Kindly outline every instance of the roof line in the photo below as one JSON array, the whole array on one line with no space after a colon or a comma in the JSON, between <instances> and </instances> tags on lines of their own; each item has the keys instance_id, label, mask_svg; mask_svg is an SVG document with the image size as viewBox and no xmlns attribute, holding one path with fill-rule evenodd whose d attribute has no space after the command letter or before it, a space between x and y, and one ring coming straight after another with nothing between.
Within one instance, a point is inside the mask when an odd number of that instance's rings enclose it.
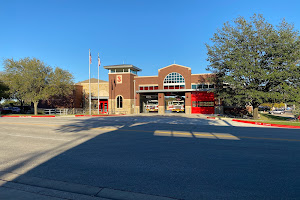
<instances>
[{"instance_id":1,"label":"roof line","mask_svg":"<svg viewBox=\"0 0 300 200\"><path fill-rule=\"evenodd\" d=\"M172 64L170 65L169 65L165 67L158 69L158 71L163 70L161 69L167 68L173 65L176 65L181 67L188 68L190 71L191 69L192 68L181 65L177 64Z\"/></svg>"}]
</instances>

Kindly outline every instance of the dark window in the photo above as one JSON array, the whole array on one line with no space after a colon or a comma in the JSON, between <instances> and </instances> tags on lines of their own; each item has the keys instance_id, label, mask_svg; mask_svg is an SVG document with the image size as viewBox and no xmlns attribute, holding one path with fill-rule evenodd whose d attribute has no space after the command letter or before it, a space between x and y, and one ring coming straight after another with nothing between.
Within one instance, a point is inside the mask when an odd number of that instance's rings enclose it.
<instances>
[{"instance_id":1,"label":"dark window","mask_svg":"<svg viewBox=\"0 0 300 200\"><path fill-rule=\"evenodd\" d=\"M196 107L197 106L196 101L193 101L192 103L192 107Z\"/></svg>"},{"instance_id":2,"label":"dark window","mask_svg":"<svg viewBox=\"0 0 300 200\"><path fill-rule=\"evenodd\" d=\"M122 108L123 107L122 102L122 98L123 100L122 96L118 96L117 99L117 108Z\"/></svg>"},{"instance_id":3,"label":"dark window","mask_svg":"<svg viewBox=\"0 0 300 200\"><path fill-rule=\"evenodd\" d=\"M140 91L141 90L145 89L143 87L139 87Z\"/></svg>"},{"instance_id":4,"label":"dark window","mask_svg":"<svg viewBox=\"0 0 300 200\"><path fill-rule=\"evenodd\" d=\"M154 90L158 90L158 86L154 86Z\"/></svg>"}]
</instances>

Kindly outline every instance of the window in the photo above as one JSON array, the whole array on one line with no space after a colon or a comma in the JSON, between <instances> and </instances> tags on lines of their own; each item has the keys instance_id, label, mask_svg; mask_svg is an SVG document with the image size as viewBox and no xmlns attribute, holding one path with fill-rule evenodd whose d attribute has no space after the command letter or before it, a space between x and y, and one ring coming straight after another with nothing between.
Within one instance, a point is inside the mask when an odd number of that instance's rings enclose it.
<instances>
[{"instance_id":1,"label":"window","mask_svg":"<svg viewBox=\"0 0 300 200\"><path fill-rule=\"evenodd\" d=\"M180 74L176 72L173 72L169 74L165 77L164 81L164 85L168 84L177 83L185 83L185 81L184 77Z\"/></svg>"},{"instance_id":2,"label":"window","mask_svg":"<svg viewBox=\"0 0 300 200\"><path fill-rule=\"evenodd\" d=\"M123 100L122 96L118 96L117 99L117 108L123 108L122 102Z\"/></svg>"},{"instance_id":3,"label":"window","mask_svg":"<svg viewBox=\"0 0 300 200\"><path fill-rule=\"evenodd\" d=\"M158 90L158 86L139 86L139 90Z\"/></svg>"},{"instance_id":4,"label":"window","mask_svg":"<svg viewBox=\"0 0 300 200\"><path fill-rule=\"evenodd\" d=\"M173 72L169 74L165 77L163 84L164 85L164 89L168 89L172 90L177 89L184 89L185 87L184 82L185 84L185 80L184 77L180 74L176 72Z\"/></svg>"},{"instance_id":5,"label":"window","mask_svg":"<svg viewBox=\"0 0 300 200\"><path fill-rule=\"evenodd\" d=\"M192 101L192 107L197 107L197 101Z\"/></svg>"},{"instance_id":6,"label":"window","mask_svg":"<svg viewBox=\"0 0 300 200\"><path fill-rule=\"evenodd\" d=\"M199 90L205 89L203 90L213 89L214 88L214 84L207 84L201 83L199 84L192 84L192 89L201 89Z\"/></svg>"},{"instance_id":7,"label":"window","mask_svg":"<svg viewBox=\"0 0 300 200\"><path fill-rule=\"evenodd\" d=\"M197 87L197 89L202 89L203 88L203 84L198 84Z\"/></svg>"}]
</instances>

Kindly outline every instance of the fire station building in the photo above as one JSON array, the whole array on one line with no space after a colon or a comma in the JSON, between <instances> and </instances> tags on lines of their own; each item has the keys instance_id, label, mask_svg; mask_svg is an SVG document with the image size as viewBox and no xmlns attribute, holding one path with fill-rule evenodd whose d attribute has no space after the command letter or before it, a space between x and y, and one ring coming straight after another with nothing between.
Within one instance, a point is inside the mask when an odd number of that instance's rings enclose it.
<instances>
[{"instance_id":1,"label":"fire station building","mask_svg":"<svg viewBox=\"0 0 300 200\"><path fill-rule=\"evenodd\" d=\"M195 113L206 114L214 114L219 105L215 98L213 91L214 85L213 80L214 74L192 74L191 68L175 64L167 66L158 70L158 76L138 76L137 73L142 70L133 65L122 64L124 65L116 65L104 66L108 71L109 78L108 83L108 99L106 100L109 113L122 113L126 114L141 113L156 112L160 114L175 112L175 113L179 112L189 114Z\"/></svg>"}]
</instances>

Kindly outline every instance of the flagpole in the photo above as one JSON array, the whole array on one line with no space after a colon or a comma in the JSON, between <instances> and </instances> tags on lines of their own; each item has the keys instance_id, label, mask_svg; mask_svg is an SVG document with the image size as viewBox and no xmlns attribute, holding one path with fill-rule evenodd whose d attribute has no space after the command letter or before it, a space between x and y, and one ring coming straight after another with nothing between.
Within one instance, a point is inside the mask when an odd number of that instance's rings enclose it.
<instances>
[{"instance_id":1,"label":"flagpole","mask_svg":"<svg viewBox=\"0 0 300 200\"><path fill-rule=\"evenodd\" d=\"M90 48L89 51L89 113L91 116L91 86L90 71L91 57Z\"/></svg>"},{"instance_id":2,"label":"flagpole","mask_svg":"<svg viewBox=\"0 0 300 200\"><path fill-rule=\"evenodd\" d=\"M99 106L100 102L99 93L99 68L100 67L99 63L100 65L99 60L99 52L98 54L98 116L99 114Z\"/></svg>"}]
</instances>

